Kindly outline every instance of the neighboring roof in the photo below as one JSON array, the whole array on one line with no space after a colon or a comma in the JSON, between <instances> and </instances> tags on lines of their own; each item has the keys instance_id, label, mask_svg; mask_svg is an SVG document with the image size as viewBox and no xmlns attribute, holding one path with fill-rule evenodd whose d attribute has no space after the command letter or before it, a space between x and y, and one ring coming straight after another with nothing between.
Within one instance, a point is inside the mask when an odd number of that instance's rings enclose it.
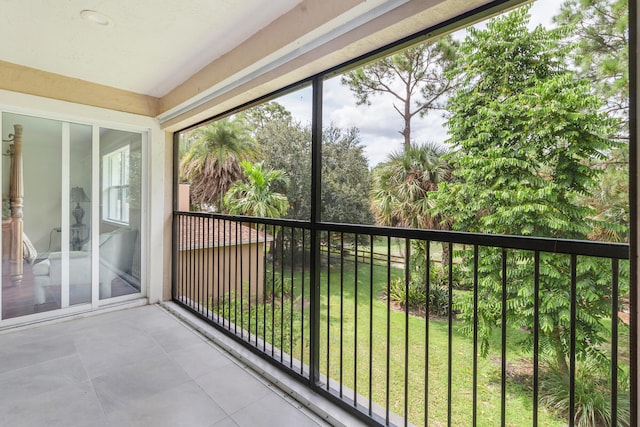
<instances>
[{"instance_id":1,"label":"neighboring roof","mask_svg":"<svg viewBox=\"0 0 640 427\"><path fill-rule=\"evenodd\" d=\"M216 219L201 217L192 217L186 216L180 218L179 227L179 231L180 250L188 250L226 246L231 246L269 242L273 240L272 236L261 231L260 232L246 225L240 225L234 221Z\"/></svg>"}]
</instances>

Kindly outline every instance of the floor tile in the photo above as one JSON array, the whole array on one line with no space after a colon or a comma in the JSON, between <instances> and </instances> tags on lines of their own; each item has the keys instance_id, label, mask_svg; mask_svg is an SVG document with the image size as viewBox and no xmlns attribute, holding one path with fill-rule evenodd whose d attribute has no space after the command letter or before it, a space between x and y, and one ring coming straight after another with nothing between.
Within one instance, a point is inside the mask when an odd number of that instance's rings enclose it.
<instances>
[{"instance_id":1,"label":"floor tile","mask_svg":"<svg viewBox=\"0 0 640 427\"><path fill-rule=\"evenodd\" d=\"M25 343L8 345L5 347L0 348L0 373L8 372L15 369L19 369L51 360L73 355L76 350L75 345L72 339L68 337L53 337L49 336L47 339L37 340Z\"/></svg>"},{"instance_id":2,"label":"floor tile","mask_svg":"<svg viewBox=\"0 0 640 427\"><path fill-rule=\"evenodd\" d=\"M227 414L205 394L195 382L189 382L178 386L168 389L149 398L138 401L124 409L115 411L107 414L109 423L114 426L136 426L171 427L175 426L206 427L226 418Z\"/></svg>"},{"instance_id":3,"label":"floor tile","mask_svg":"<svg viewBox=\"0 0 640 427\"><path fill-rule=\"evenodd\" d=\"M31 427L98 427L107 426L107 420L101 408L97 398L89 382L85 382L67 386L45 394L23 399L4 414L4 425L8 426Z\"/></svg>"},{"instance_id":4,"label":"floor tile","mask_svg":"<svg viewBox=\"0 0 640 427\"><path fill-rule=\"evenodd\" d=\"M62 358L55 359L0 374L0 412L4 412L24 399L30 399L67 386L88 381L88 377L80 359L76 354Z\"/></svg>"},{"instance_id":5,"label":"floor tile","mask_svg":"<svg viewBox=\"0 0 640 427\"><path fill-rule=\"evenodd\" d=\"M283 397L281 392L234 360L229 354L191 329L158 306L144 306L0 334L0 425L25 427L36 426L95 427L106 426L203 426L210 427L267 426L314 426L316 420Z\"/></svg>"},{"instance_id":6,"label":"floor tile","mask_svg":"<svg viewBox=\"0 0 640 427\"><path fill-rule=\"evenodd\" d=\"M138 363L121 368L114 368L97 377L92 379L94 387L105 413L126 408L138 401L152 397L166 390L190 381L190 377L176 364L165 355L156 356L153 360L144 360Z\"/></svg>"},{"instance_id":7,"label":"floor tile","mask_svg":"<svg viewBox=\"0 0 640 427\"><path fill-rule=\"evenodd\" d=\"M218 404L229 414L233 413L272 392L269 388L239 366L234 364L215 369L210 373L196 379L196 381L213 399Z\"/></svg>"},{"instance_id":8,"label":"floor tile","mask_svg":"<svg viewBox=\"0 0 640 427\"><path fill-rule=\"evenodd\" d=\"M154 339L140 332L125 329L117 333L112 329L102 331L98 329L76 339L75 344L79 355L83 361L89 375L93 378L100 375L109 370L122 368L159 355L163 355L164 351L159 347Z\"/></svg>"},{"instance_id":9,"label":"floor tile","mask_svg":"<svg viewBox=\"0 0 640 427\"><path fill-rule=\"evenodd\" d=\"M156 331L150 334L165 351L169 353L182 350L187 347L200 343L204 341L203 337L184 325L176 322L172 327Z\"/></svg>"},{"instance_id":10,"label":"floor tile","mask_svg":"<svg viewBox=\"0 0 640 427\"><path fill-rule=\"evenodd\" d=\"M235 423L231 417L227 417L222 420L210 425L210 427L239 427L237 423Z\"/></svg>"},{"instance_id":11,"label":"floor tile","mask_svg":"<svg viewBox=\"0 0 640 427\"><path fill-rule=\"evenodd\" d=\"M294 427L316 427L320 425L300 411L295 408L295 406L276 394L269 394L243 408L232 416L233 420L241 427L265 426Z\"/></svg>"},{"instance_id":12,"label":"floor tile","mask_svg":"<svg viewBox=\"0 0 640 427\"><path fill-rule=\"evenodd\" d=\"M212 346L210 343L202 341L198 343L170 353L169 357L181 366L193 379L207 374L217 369L234 363L227 354Z\"/></svg>"}]
</instances>

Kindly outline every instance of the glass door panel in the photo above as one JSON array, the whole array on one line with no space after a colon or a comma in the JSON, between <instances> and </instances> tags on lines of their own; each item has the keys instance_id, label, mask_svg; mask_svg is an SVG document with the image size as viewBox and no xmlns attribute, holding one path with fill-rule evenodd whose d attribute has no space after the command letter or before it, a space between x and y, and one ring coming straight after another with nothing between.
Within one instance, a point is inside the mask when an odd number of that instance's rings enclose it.
<instances>
[{"instance_id":1,"label":"glass door panel","mask_svg":"<svg viewBox=\"0 0 640 427\"><path fill-rule=\"evenodd\" d=\"M61 256L62 216L61 194L62 171L62 122L3 112L2 119L3 151L2 164L2 314L3 319L61 308L62 270Z\"/></svg>"},{"instance_id":2,"label":"glass door panel","mask_svg":"<svg viewBox=\"0 0 640 427\"><path fill-rule=\"evenodd\" d=\"M100 128L100 219L99 254L100 300L140 292L141 256L141 188L142 166L142 135L138 133Z\"/></svg>"},{"instance_id":3,"label":"glass door panel","mask_svg":"<svg viewBox=\"0 0 640 427\"><path fill-rule=\"evenodd\" d=\"M92 178L92 127L87 125L70 124L69 162L69 239L67 244L69 253L69 305L91 303L91 274L92 270L91 249L91 236L92 210L91 198Z\"/></svg>"}]
</instances>

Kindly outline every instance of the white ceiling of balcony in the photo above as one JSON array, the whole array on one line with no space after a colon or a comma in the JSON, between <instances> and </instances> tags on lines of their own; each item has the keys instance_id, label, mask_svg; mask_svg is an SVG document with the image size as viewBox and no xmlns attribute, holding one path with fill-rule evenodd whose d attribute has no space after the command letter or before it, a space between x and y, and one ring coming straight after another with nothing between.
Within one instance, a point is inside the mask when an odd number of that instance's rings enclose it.
<instances>
[{"instance_id":1,"label":"white ceiling of balcony","mask_svg":"<svg viewBox=\"0 0 640 427\"><path fill-rule=\"evenodd\" d=\"M298 32L276 50L265 52L265 56L216 84L231 88L234 83L268 71L280 64L289 62L367 23L391 14L401 7L416 14L429 10L429 14L415 20L433 25L491 0L350 0L346 6L338 0L34 0L0 0L0 61L163 99L215 60L237 48L295 8L305 11L321 2L329 13L322 17L328 21L313 23L306 34ZM179 110L192 106L220 88L197 85L192 91L187 90L170 100L169 107ZM382 45L410 33L398 27L386 37L363 37L361 47ZM346 59L336 56L333 63L317 64L311 72L318 72L317 66L328 68ZM83 17L83 11L97 11L100 15L96 17ZM107 25L99 25L102 19L108 20ZM379 21L394 24L392 19ZM181 95L195 97L182 100Z\"/></svg>"},{"instance_id":2,"label":"white ceiling of balcony","mask_svg":"<svg viewBox=\"0 0 640 427\"><path fill-rule=\"evenodd\" d=\"M190 0L186 1L164 0L0 0L0 60L62 75L157 97L162 96L213 60L236 46L298 4L301 0ZM109 19L109 25L99 25L80 16L83 10L97 11Z\"/></svg>"},{"instance_id":3,"label":"white ceiling of balcony","mask_svg":"<svg viewBox=\"0 0 640 427\"><path fill-rule=\"evenodd\" d=\"M301 0L100 0L0 0L0 60L108 86L157 97L162 97L203 67L249 38L261 29L299 4ZM317 37L322 38L349 22L363 22L408 0L367 0L324 27ZM108 25L99 25L80 16L83 10L97 11L109 20Z\"/></svg>"}]
</instances>

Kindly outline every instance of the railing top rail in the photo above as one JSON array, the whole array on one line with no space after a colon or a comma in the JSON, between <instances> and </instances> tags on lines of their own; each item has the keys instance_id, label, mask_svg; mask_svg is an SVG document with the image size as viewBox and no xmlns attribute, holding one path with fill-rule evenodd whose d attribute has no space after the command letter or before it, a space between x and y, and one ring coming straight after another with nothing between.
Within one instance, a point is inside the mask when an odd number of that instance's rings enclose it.
<instances>
[{"instance_id":1,"label":"railing top rail","mask_svg":"<svg viewBox=\"0 0 640 427\"><path fill-rule=\"evenodd\" d=\"M629 245L622 243L604 242L525 236L502 235L448 231L359 225L322 222L315 225L317 230L365 235L372 235L386 237L402 238L467 245L474 245L512 249L608 258L613 259L629 259ZM181 212L175 211L176 215L212 218L242 222L311 229L311 222L302 220L263 218L245 216L195 212Z\"/></svg>"},{"instance_id":2,"label":"railing top rail","mask_svg":"<svg viewBox=\"0 0 640 427\"><path fill-rule=\"evenodd\" d=\"M311 225L309 221L289 219L283 219L269 218L234 215L214 213L200 212L174 211L174 215L217 219L233 221L245 223L263 224L310 229Z\"/></svg>"}]
</instances>

